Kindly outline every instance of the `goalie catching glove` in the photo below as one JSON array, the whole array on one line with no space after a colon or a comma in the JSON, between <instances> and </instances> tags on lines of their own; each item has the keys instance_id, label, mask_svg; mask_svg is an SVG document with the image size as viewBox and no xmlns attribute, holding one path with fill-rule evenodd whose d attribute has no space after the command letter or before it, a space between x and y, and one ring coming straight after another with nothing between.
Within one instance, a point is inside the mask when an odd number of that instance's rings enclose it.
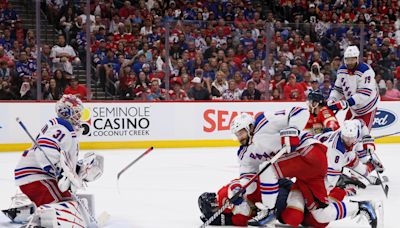
<instances>
[{"instance_id":1,"label":"goalie catching glove","mask_svg":"<svg viewBox=\"0 0 400 228\"><path fill-rule=\"evenodd\" d=\"M78 161L77 170L79 177L83 180L87 182L91 182L96 180L101 177L104 167L104 157L93 152L87 152L84 156L84 158Z\"/></svg>"},{"instance_id":2,"label":"goalie catching glove","mask_svg":"<svg viewBox=\"0 0 400 228\"><path fill-rule=\"evenodd\" d=\"M60 161L59 165L61 169L60 177L59 175L58 180L58 186L62 192L69 190L73 192L83 187L83 181L88 182L94 181L98 179L102 175L103 171L104 164L104 160L103 156L95 154L96 153L90 152L86 153L83 159L79 160L76 167L76 171L71 169L64 155L65 153L61 151Z\"/></svg>"}]
</instances>

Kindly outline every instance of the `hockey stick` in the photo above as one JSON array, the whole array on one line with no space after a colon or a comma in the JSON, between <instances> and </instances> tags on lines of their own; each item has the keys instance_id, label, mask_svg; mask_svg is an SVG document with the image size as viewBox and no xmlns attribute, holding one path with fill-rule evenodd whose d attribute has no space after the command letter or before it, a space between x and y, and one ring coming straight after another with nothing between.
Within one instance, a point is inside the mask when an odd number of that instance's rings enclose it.
<instances>
[{"instance_id":1,"label":"hockey stick","mask_svg":"<svg viewBox=\"0 0 400 228\"><path fill-rule=\"evenodd\" d=\"M390 136L400 134L400 130L399 132L389 133L391 134L382 135L374 137L374 139L378 139Z\"/></svg>"},{"instance_id":2,"label":"hockey stick","mask_svg":"<svg viewBox=\"0 0 400 228\"><path fill-rule=\"evenodd\" d=\"M386 198L388 197L389 186L386 184L384 184L383 180L379 173L376 169L378 167L376 167L374 162L372 162L372 164L374 167L378 177L380 181L380 184L385 194ZM369 154L371 157L372 159L372 154L370 150L367 150Z\"/></svg>"},{"instance_id":3,"label":"hockey stick","mask_svg":"<svg viewBox=\"0 0 400 228\"><path fill-rule=\"evenodd\" d=\"M144 153L143 153L133 161L130 163L117 174L117 181L119 180L120 176L134 164L143 157L149 153L155 148L153 147L148 148Z\"/></svg>"},{"instance_id":4,"label":"hockey stick","mask_svg":"<svg viewBox=\"0 0 400 228\"><path fill-rule=\"evenodd\" d=\"M256 174L251 178L247 184L243 186L239 192L238 192L233 196L225 201L224 205L216 212L205 222L203 224L200 228L204 228L212 223L218 216L222 214L225 209L226 209L244 193L247 187L253 183L258 177L286 152L286 147L283 147L274 157L270 159L266 165Z\"/></svg>"},{"instance_id":5,"label":"hockey stick","mask_svg":"<svg viewBox=\"0 0 400 228\"><path fill-rule=\"evenodd\" d=\"M89 222L87 222L88 226L93 225L91 226L96 225L94 226L98 227L98 223L96 219L91 213L90 211L78 196L74 193L70 191L70 193L73 199L78 202L78 203L83 210L82 211L85 215L84 214L85 220ZM16 120L21 127L29 137L36 147L42 152L46 159L47 160L54 171L57 178L60 174L59 171L58 171L45 152L40 146L30 133L23 122L17 117ZM90 220L86 219L88 215Z\"/></svg>"}]
</instances>

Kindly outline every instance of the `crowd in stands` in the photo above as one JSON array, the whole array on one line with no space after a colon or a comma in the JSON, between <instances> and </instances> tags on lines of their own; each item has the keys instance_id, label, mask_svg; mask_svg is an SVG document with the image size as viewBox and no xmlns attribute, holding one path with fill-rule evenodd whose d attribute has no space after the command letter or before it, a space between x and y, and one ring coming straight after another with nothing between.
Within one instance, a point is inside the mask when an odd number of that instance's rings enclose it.
<instances>
[{"instance_id":1,"label":"crowd in stands","mask_svg":"<svg viewBox=\"0 0 400 228\"><path fill-rule=\"evenodd\" d=\"M400 100L400 15L398 0L310 0L284 0L266 1L244 0L149 0L131 1L109 0L91 0L90 17L86 18L84 1L48 1L45 7L51 21L60 33L56 46L42 45L42 88L45 99L56 99L63 93L77 93L86 98L86 88L78 84L73 71L73 64L85 64L86 23L90 23L91 55L94 72L93 78L99 86L120 99L137 100L247 100L304 101L310 91L320 90L327 98L336 78L336 71L342 63L343 50L351 44L362 48L362 61L371 65L376 73L376 79L382 99ZM0 29L3 33L0 43L0 99L29 99L35 92L35 83L36 55L35 37L32 31L26 31L15 13L9 13L11 4L3 4ZM7 15L16 15L11 20Z\"/></svg>"}]
</instances>

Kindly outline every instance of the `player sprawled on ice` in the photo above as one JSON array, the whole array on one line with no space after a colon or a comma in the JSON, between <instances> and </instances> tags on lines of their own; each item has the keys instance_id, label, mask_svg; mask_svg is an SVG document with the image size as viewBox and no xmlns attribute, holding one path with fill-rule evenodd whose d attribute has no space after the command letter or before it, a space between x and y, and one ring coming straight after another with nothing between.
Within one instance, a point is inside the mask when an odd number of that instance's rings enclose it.
<instances>
[{"instance_id":1,"label":"player sprawled on ice","mask_svg":"<svg viewBox=\"0 0 400 228\"><path fill-rule=\"evenodd\" d=\"M318 91L311 91L308 95L307 103L310 113L310 117L306 125L305 129L313 133L313 134L317 134L328 131L335 130L339 129L339 123L332 110L328 109L325 99L322 93Z\"/></svg>"},{"instance_id":2,"label":"player sprawled on ice","mask_svg":"<svg viewBox=\"0 0 400 228\"><path fill-rule=\"evenodd\" d=\"M302 205L305 205L304 198L299 191L291 191L287 201L287 212L291 219L290 225L297 226L302 223L314 227L326 227L330 222L348 217L364 216L368 221L371 227L377 227L380 218L376 217L380 215L381 204L367 201L363 201L359 202L344 200L345 196L351 196L356 193L356 189L351 187L340 188L336 186L343 167L348 167L366 175L367 178L373 178L369 176L370 168L360 162L354 148L360 139L362 127L359 120L346 120L341 128L333 132L326 133L319 136L327 147L328 169L327 175L325 180L326 188L329 194L329 203L326 207L313 210L308 210ZM374 147L373 142L367 140L362 143L365 148Z\"/></svg>"},{"instance_id":3,"label":"player sprawled on ice","mask_svg":"<svg viewBox=\"0 0 400 228\"><path fill-rule=\"evenodd\" d=\"M327 205L327 192L325 188L324 180L327 170L326 146L312 137L310 133L299 131L304 128L310 116L310 112L303 108L295 107L290 109L278 111L273 113L267 113L260 114L255 120L251 115L244 113L234 118L231 124L231 132L235 134L241 145L237 154L239 159L240 168L240 181L243 187L260 169L260 165L265 165L267 161L282 149L286 150L286 154L281 157L272 167L265 170L259 177L259 181L261 196L261 203L255 205L260 209L257 215L247 222L247 224L257 226L264 225L275 220L275 204L278 193L278 179L286 177L296 177L296 181L291 189L301 191L303 196L307 199L307 207L311 209L323 207ZM246 189L244 197L254 192L257 187L257 183L255 182ZM291 218L286 217L283 211L282 218L284 221Z\"/></svg>"},{"instance_id":4,"label":"player sprawled on ice","mask_svg":"<svg viewBox=\"0 0 400 228\"><path fill-rule=\"evenodd\" d=\"M246 226L249 220L256 215L257 209L254 204L261 201L260 188L258 184L256 189L253 193L249 194L244 198L240 198L236 201L211 223L211 225L223 225ZM202 214L200 218L204 222L208 220L218 209L222 207L227 199L230 198L238 192L242 186L239 179L234 179L228 184L222 187L217 193L211 192L205 192L199 196L198 201L199 208ZM277 218L281 214L282 210L286 208L286 201L293 182L287 179L286 179L279 179L279 191L276 203L275 205Z\"/></svg>"},{"instance_id":5,"label":"player sprawled on ice","mask_svg":"<svg viewBox=\"0 0 400 228\"><path fill-rule=\"evenodd\" d=\"M87 213L80 210L78 202L74 201L70 191L74 192L83 186L83 182L93 181L97 179L102 175L103 169L103 157L90 152L84 155L84 159L78 160L79 151L78 132L81 126L80 121L83 105L80 99L72 95L64 95L56 104L56 109L57 117L49 120L43 127L36 138L37 143L39 147L33 145L31 148L24 151L15 170L15 180L21 191L34 203L37 208L30 222L42 227L87 227L88 225L84 220L83 213Z\"/></svg>"}]
</instances>

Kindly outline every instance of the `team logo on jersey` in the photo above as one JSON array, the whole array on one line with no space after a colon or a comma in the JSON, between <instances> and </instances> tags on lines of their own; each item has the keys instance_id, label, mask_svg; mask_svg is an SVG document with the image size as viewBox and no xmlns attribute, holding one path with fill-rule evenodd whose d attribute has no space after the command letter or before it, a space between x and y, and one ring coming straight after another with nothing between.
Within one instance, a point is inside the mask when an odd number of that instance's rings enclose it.
<instances>
[{"instance_id":1,"label":"team logo on jersey","mask_svg":"<svg viewBox=\"0 0 400 228\"><path fill-rule=\"evenodd\" d=\"M378 129L388 127L390 126L395 122L397 118L396 114L388 110L378 109L375 116L373 126L374 129Z\"/></svg>"}]
</instances>

